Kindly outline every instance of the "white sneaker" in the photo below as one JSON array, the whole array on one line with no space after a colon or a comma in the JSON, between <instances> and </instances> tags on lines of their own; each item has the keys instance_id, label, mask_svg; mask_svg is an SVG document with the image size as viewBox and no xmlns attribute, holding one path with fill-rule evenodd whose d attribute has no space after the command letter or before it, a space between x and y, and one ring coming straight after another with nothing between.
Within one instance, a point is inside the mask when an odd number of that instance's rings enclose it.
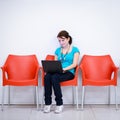
<instances>
[{"instance_id":1,"label":"white sneaker","mask_svg":"<svg viewBox=\"0 0 120 120\"><path fill-rule=\"evenodd\" d=\"M44 110L43 108L44 113L49 113L51 109L51 105L45 105Z\"/></svg>"},{"instance_id":2,"label":"white sneaker","mask_svg":"<svg viewBox=\"0 0 120 120\"><path fill-rule=\"evenodd\" d=\"M55 111L54 112L58 114L62 112L63 110L63 105L59 105L61 106L56 106Z\"/></svg>"}]
</instances>

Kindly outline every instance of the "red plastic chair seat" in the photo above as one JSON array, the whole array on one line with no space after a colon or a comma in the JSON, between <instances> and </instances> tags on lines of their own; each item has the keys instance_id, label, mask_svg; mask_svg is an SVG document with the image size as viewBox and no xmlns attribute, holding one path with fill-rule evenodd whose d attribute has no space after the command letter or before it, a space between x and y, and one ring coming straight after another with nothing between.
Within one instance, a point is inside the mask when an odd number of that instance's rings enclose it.
<instances>
[{"instance_id":1,"label":"red plastic chair seat","mask_svg":"<svg viewBox=\"0 0 120 120\"><path fill-rule=\"evenodd\" d=\"M23 80L19 79L20 80L16 79L18 80L10 79L6 81L7 86L8 85L15 86L27 86L25 85L29 86L33 85L34 86L38 86L38 82L36 81L34 80L36 79L27 79ZM5 86L4 84L3 86Z\"/></svg>"},{"instance_id":2,"label":"red plastic chair seat","mask_svg":"<svg viewBox=\"0 0 120 120\"><path fill-rule=\"evenodd\" d=\"M94 86L105 86L114 85L114 80L104 79L100 80L102 79L93 80L95 79L85 79L84 84L83 82L83 86L89 85Z\"/></svg>"}]
</instances>

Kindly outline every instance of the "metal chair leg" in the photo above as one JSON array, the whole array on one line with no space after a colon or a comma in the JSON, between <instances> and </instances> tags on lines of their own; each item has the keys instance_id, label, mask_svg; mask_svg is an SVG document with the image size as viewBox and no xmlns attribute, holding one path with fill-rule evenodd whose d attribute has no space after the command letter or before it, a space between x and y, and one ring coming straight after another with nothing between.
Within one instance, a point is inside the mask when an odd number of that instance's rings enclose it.
<instances>
[{"instance_id":1,"label":"metal chair leg","mask_svg":"<svg viewBox=\"0 0 120 120\"><path fill-rule=\"evenodd\" d=\"M117 95L117 85L115 88L115 98L116 110L120 109L118 108Z\"/></svg>"},{"instance_id":2,"label":"metal chair leg","mask_svg":"<svg viewBox=\"0 0 120 120\"><path fill-rule=\"evenodd\" d=\"M82 111L83 109L84 97L84 89L85 89L83 85L82 90L82 96L81 107Z\"/></svg>"},{"instance_id":3,"label":"metal chair leg","mask_svg":"<svg viewBox=\"0 0 120 120\"><path fill-rule=\"evenodd\" d=\"M108 103L110 106L110 92L111 94L110 90L110 86L108 86Z\"/></svg>"},{"instance_id":4,"label":"metal chair leg","mask_svg":"<svg viewBox=\"0 0 120 120\"><path fill-rule=\"evenodd\" d=\"M10 90L10 86L8 86L8 105L10 105L10 92L11 94Z\"/></svg>"},{"instance_id":5,"label":"metal chair leg","mask_svg":"<svg viewBox=\"0 0 120 120\"><path fill-rule=\"evenodd\" d=\"M5 89L3 85L2 90L2 100L1 109L3 112L4 106L4 89Z\"/></svg>"},{"instance_id":6,"label":"metal chair leg","mask_svg":"<svg viewBox=\"0 0 120 120\"><path fill-rule=\"evenodd\" d=\"M36 92L36 87L33 86L35 89L33 89L34 97L34 104L38 104L36 103L37 101L36 97L37 99L36 95L37 96Z\"/></svg>"},{"instance_id":7,"label":"metal chair leg","mask_svg":"<svg viewBox=\"0 0 120 120\"><path fill-rule=\"evenodd\" d=\"M39 95L38 86L36 86L36 100L37 106L37 110L39 110Z\"/></svg>"},{"instance_id":8,"label":"metal chair leg","mask_svg":"<svg viewBox=\"0 0 120 120\"><path fill-rule=\"evenodd\" d=\"M41 110L43 110L44 98L44 87L42 87L41 94L42 92L41 101Z\"/></svg>"},{"instance_id":9,"label":"metal chair leg","mask_svg":"<svg viewBox=\"0 0 120 120\"><path fill-rule=\"evenodd\" d=\"M72 86L72 95L73 105L75 104L74 97L75 99L74 94L74 86Z\"/></svg>"},{"instance_id":10,"label":"metal chair leg","mask_svg":"<svg viewBox=\"0 0 120 120\"><path fill-rule=\"evenodd\" d=\"M76 105L77 109L79 109L78 102L78 87L76 85L75 89L76 87Z\"/></svg>"}]
</instances>

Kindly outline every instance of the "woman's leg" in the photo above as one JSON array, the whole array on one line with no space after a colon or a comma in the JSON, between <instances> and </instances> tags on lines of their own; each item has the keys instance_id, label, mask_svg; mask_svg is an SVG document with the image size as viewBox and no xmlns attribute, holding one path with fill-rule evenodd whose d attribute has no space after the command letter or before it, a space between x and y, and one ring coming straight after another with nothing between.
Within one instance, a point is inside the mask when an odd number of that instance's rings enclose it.
<instances>
[{"instance_id":1,"label":"woman's leg","mask_svg":"<svg viewBox=\"0 0 120 120\"><path fill-rule=\"evenodd\" d=\"M51 73L50 75L49 73L45 75L44 80L44 90L45 94L44 92L45 98L45 105L51 105L52 103L52 97L51 99L52 92L52 88L51 77Z\"/></svg>"},{"instance_id":2,"label":"woman's leg","mask_svg":"<svg viewBox=\"0 0 120 120\"><path fill-rule=\"evenodd\" d=\"M74 75L72 73L68 72L64 73L61 74L57 73L56 73L52 75L51 80L53 86L55 97L56 105L59 105L57 106L62 105L63 105L62 94L60 83L61 82L75 78L74 77Z\"/></svg>"},{"instance_id":3,"label":"woman's leg","mask_svg":"<svg viewBox=\"0 0 120 120\"><path fill-rule=\"evenodd\" d=\"M53 74L51 81L52 83L55 96L56 105L62 105L63 104L62 95L60 84L59 80L60 82L60 78L58 73L57 73L55 74Z\"/></svg>"}]
</instances>

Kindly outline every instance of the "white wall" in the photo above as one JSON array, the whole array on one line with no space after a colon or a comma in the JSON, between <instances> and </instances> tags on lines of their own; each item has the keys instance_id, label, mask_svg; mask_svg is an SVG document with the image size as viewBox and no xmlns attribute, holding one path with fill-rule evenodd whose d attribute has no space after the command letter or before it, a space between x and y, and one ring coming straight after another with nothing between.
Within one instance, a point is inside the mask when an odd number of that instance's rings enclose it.
<instances>
[{"instance_id":1,"label":"white wall","mask_svg":"<svg viewBox=\"0 0 120 120\"><path fill-rule=\"evenodd\" d=\"M120 0L0 0L0 66L3 65L8 54L36 54L39 60L44 59L47 53L53 54L55 49L59 46L56 36L59 31L63 29L67 30L73 38L73 44L79 48L81 52L80 60L84 54L90 54L95 55L110 54L112 57L116 65L119 66L120 64L120 52L119 48L120 44L120 35L119 37L120 29ZM23 87L23 89L14 87L15 88L11 88L11 102L16 103L33 103L33 95L32 88L27 88L29 89ZM105 94L105 89L98 88L88 88L89 93L85 96L87 97L86 103L107 103L107 98ZM63 88L64 94L64 102L68 104L72 102L70 91L70 87L66 88ZM112 87L112 103L114 103L114 90ZM79 99L81 96L81 85L79 88ZM7 88L6 90L6 102L7 100ZM0 79L2 78L1 71L0 72ZM101 93L96 95L96 91ZM120 102L120 94L119 96L119 104ZM118 88L119 92L120 92L120 88ZM21 97L23 93L25 95ZM0 85L2 83L0 80ZM1 91L0 94L1 97Z\"/></svg>"}]
</instances>

